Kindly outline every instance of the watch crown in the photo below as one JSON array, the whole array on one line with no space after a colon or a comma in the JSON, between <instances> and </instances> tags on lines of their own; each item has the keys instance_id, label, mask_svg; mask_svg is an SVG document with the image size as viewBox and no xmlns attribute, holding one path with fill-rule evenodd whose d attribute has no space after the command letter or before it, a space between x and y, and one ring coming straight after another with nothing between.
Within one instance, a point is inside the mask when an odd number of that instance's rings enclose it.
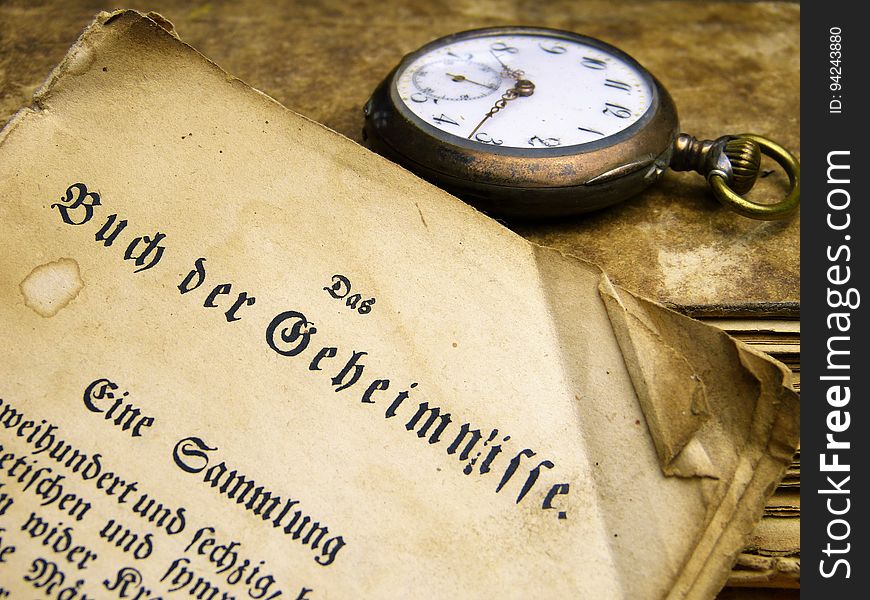
<instances>
[{"instance_id":1,"label":"watch crown","mask_svg":"<svg viewBox=\"0 0 870 600\"><path fill-rule=\"evenodd\" d=\"M739 194L743 194L749 191L755 183L759 175L761 160L761 153L759 145L753 140L745 137L737 137L725 143L724 152L731 163L732 175L733 179L730 183L731 190Z\"/></svg>"}]
</instances>

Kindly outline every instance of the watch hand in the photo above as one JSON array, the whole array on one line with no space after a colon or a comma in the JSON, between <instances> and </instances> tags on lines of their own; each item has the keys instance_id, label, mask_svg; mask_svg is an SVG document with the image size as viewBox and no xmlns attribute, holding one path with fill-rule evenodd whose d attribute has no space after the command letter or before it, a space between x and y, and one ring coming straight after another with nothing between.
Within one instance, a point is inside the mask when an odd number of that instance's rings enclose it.
<instances>
[{"instance_id":1,"label":"watch hand","mask_svg":"<svg viewBox=\"0 0 870 600\"><path fill-rule=\"evenodd\" d=\"M490 52L495 59L497 60L502 67L505 74L514 79L519 81L523 78L524 74L523 70L518 70L512 69L505 64L492 49Z\"/></svg>"},{"instance_id":2,"label":"watch hand","mask_svg":"<svg viewBox=\"0 0 870 600\"><path fill-rule=\"evenodd\" d=\"M454 82L460 82L464 81L494 90L498 88L496 87L468 79L465 75L457 74L446 73L447 76L451 77Z\"/></svg>"},{"instance_id":3,"label":"watch hand","mask_svg":"<svg viewBox=\"0 0 870 600\"><path fill-rule=\"evenodd\" d=\"M468 136L467 139L471 139L484 123L507 105L507 102L522 96L531 96L534 92L535 85L531 81L520 79L515 86L506 90L500 99L496 101L494 105Z\"/></svg>"}]
</instances>

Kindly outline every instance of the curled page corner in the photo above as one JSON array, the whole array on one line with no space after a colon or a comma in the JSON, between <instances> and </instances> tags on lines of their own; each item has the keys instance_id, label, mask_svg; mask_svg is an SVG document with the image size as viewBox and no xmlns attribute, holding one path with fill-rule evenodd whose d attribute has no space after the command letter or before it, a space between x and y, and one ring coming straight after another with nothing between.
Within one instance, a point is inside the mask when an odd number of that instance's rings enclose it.
<instances>
[{"instance_id":1,"label":"curled page corner","mask_svg":"<svg viewBox=\"0 0 870 600\"><path fill-rule=\"evenodd\" d=\"M695 436L711 416L704 382L685 356L664 341L656 330L645 320L642 312L634 311L624 303L606 275L602 275L599 288L644 414L659 457L663 473L669 476L718 478L717 472L703 445Z\"/></svg>"},{"instance_id":2,"label":"curled page corner","mask_svg":"<svg viewBox=\"0 0 870 600\"><path fill-rule=\"evenodd\" d=\"M798 396L791 386L791 372L785 366L715 328L615 286L602 273L598 287L665 476L701 482L707 508L705 535L699 538L667 598L712 597L728 577L729 571L710 558L743 544L762 516L762 508L787 470L798 445L800 413ZM741 511L740 506L757 508ZM671 370L672 376L661 376Z\"/></svg>"},{"instance_id":3,"label":"curled page corner","mask_svg":"<svg viewBox=\"0 0 870 600\"><path fill-rule=\"evenodd\" d=\"M614 285L602 274L599 289L660 459L662 471L667 476L721 478L722 462L712 458L718 454L715 439L731 426L727 418L729 403L755 402L771 396L773 406L782 401L797 403L797 396L790 388L791 373L786 367L761 355L756 351L725 334L649 301L642 301ZM797 434L793 424L785 427L787 442L783 443L774 432L782 432L777 426L769 430L772 445L783 445L783 460L790 460ZM739 371L748 385L756 389L752 395L715 383L716 379L727 379L728 372ZM750 426L742 434L754 435ZM712 389L719 398L711 402Z\"/></svg>"}]
</instances>

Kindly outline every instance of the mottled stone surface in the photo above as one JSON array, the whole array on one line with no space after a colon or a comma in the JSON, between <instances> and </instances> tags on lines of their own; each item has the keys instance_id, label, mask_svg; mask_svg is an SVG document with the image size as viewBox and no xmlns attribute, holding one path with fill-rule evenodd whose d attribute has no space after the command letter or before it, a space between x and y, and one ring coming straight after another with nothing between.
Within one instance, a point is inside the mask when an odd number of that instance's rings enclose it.
<instances>
[{"instance_id":1,"label":"mottled stone surface","mask_svg":"<svg viewBox=\"0 0 870 600\"><path fill-rule=\"evenodd\" d=\"M283 104L355 140L361 142L362 106L373 88L403 55L436 37L467 28L514 24L562 28L598 37L626 50L657 76L670 91L680 111L682 129L699 137L750 131L771 137L800 154L799 7L798 3L505 1L444 0L388 2L329 0L317 3L254 1L181 2L162 0L147 3L135 0L127 7L160 13L173 22L180 36L230 73L274 97ZM787 222L758 222L739 217L719 206L699 176L670 172L655 187L624 204L590 216L547 223L510 223L511 228L529 239L593 261L604 267L615 281L646 296L696 313L797 314L799 295L799 214ZM0 2L0 123L23 105L97 11L117 8L116 4L91 0L68 0L64 2ZM778 170L760 183L759 197L781 193L787 182Z\"/></svg>"}]
</instances>

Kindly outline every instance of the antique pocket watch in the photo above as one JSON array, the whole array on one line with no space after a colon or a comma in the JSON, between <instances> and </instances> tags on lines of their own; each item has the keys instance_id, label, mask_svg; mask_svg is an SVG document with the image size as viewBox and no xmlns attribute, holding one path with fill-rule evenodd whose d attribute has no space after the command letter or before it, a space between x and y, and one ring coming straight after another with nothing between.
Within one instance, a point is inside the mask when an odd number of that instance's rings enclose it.
<instances>
[{"instance_id":1,"label":"antique pocket watch","mask_svg":"<svg viewBox=\"0 0 870 600\"><path fill-rule=\"evenodd\" d=\"M745 216L762 219L780 219L799 206L799 163L786 149L760 136L744 134L703 141L679 132L675 103L659 82L634 59L609 44L578 34L544 28L504 27L466 31L440 38L407 55L376 89L364 107L365 120L364 137L371 148L489 213L517 217L570 215L594 210L625 200L654 182L666 168L697 171L706 177L719 201ZM762 152L777 161L788 174L791 188L784 199L772 204L757 203L742 197L756 181Z\"/></svg>"}]
</instances>

